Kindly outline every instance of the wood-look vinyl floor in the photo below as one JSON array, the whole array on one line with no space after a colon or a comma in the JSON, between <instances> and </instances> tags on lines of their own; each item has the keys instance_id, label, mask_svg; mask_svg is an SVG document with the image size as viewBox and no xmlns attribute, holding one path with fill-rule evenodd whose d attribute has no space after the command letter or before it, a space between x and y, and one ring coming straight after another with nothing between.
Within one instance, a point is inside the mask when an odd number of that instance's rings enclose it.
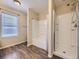
<instances>
[{"instance_id":1,"label":"wood-look vinyl floor","mask_svg":"<svg viewBox=\"0 0 79 59\"><path fill-rule=\"evenodd\" d=\"M51 59L49 58L48 58L47 53L47 52L41 49L34 46L27 47L26 44L22 44L8 48L0 50L0 59L46 59ZM61 59L57 57L53 57L55 58L51 58L53 59Z\"/></svg>"}]
</instances>

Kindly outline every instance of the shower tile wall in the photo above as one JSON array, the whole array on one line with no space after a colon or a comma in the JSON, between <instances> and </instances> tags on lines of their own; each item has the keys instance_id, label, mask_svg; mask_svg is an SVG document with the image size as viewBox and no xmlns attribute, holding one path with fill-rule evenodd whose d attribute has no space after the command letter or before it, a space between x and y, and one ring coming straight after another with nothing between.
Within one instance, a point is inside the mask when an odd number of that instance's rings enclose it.
<instances>
[{"instance_id":1,"label":"shower tile wall","mask_svg":"<svg viewBox=\"0 0 79 59\"><path fill-rule=\"evenodd\" d=\"M72 17L73 19L72 15L73 17L73 12L69 12L71 13L61 14L63 15L58 15L56 21L57 19L56 23L57 21L56 28L56 44L55 44L56 46L56 50L57 52L62 54L69 58L70 59L76 59L76 42L75 38L76 40L75 34L76 33L72 31Z\"/></svg>"}]
</instances>

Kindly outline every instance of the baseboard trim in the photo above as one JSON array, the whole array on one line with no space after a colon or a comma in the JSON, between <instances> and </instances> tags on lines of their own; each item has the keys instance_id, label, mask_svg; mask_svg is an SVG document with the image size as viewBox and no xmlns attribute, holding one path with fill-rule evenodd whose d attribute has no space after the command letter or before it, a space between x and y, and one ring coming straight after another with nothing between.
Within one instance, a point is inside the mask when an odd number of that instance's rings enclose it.
<instances>
[{"instance_id":1,"label":"baseboard trim","mask_svg":"<svg viewBox=\"0 0 79 59\"><path fill-rule=\"evenodd\" d=\"M53 53L52 55L50 54L48 54L48 57L51 58L53 57Z\"/></svg>"},{"instance_id":2,"label":"baseboard trim","mask_svg":"<svg viewBox=\"0 0 79 59\"><path fill-rule=\"evenodd\" d=\"M28 47L34 44L27 44L27 48Z\"/></svg>"},{"instance_id":3,"label":"baseboard trim","mask_svg":"<svg viewBox=\"0 0 79 59\"><path fill-rule=\"evenodd\" d=\"M14 44L3 47L0 48L0 49L4 49L10 47L23 43L25 43L27 41L24 41Z\"/></svg>"}]
</instances>

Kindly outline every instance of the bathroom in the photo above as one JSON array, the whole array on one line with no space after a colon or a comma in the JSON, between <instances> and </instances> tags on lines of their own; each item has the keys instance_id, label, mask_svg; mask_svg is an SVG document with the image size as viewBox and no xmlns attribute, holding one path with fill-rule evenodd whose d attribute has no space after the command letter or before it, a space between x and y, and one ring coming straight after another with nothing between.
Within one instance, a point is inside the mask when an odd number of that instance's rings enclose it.
<instances>
[{"instance_id":1,"label":"bathroom","mask_svg":"<svg viewBox=\"0 0 79 59\"><path fill-rule=\"evenodd\" d=\"M79 7L79 2L76 0L62 0L60 1L56 0L55 2L55 0L51 3L50 1L48 4L49 6L52 5L50 9L50 6L49 9L47 9L43 12L39 14L36 14L39 16L36 16L32 17L32 22L31 20L32 25L31 30L32 28L32 43L30 43L41 48L47 51L48 51L49 54L48 55L50 58L52 55L56 55L62 58L67 59L78 59L78 52L77 54L78 48L78 35L77 37L78 33L77 35L78 31L78 25L77 27L78 23L78 19L79 15L78 16L79 9L78 11ZM62 4L58 4L56 3L60 2L63 1ZM50 36L52 37L54 38L50 38ZM52 51L54 52L50 52L50 50ZM54 25L53 23L54 20ZM52 8L54 9L51 9ZM50 19L52 20L49 20Z\"/></svg>"}]
</instances>

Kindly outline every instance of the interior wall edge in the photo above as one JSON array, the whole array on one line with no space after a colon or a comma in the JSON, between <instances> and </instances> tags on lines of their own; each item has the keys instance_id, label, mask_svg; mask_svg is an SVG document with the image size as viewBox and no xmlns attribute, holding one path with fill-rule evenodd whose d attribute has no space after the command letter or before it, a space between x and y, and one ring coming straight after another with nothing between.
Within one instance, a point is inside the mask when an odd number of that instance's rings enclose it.
<instances>
[{"instance_id":1,"label":"interior wall edge","mask_svg":"<svg viewBox=\"0 0 79 59\"><path fill-rule=\"evenodd\" d=\"M30 44L31 46L33 42L32 37L32 20L38 20L38 13L33 10L31 9L33 8L28 8L27 13L27 33L28 31L27 36L27 43L28 47Z\"/></svg>"}]
</instances>

